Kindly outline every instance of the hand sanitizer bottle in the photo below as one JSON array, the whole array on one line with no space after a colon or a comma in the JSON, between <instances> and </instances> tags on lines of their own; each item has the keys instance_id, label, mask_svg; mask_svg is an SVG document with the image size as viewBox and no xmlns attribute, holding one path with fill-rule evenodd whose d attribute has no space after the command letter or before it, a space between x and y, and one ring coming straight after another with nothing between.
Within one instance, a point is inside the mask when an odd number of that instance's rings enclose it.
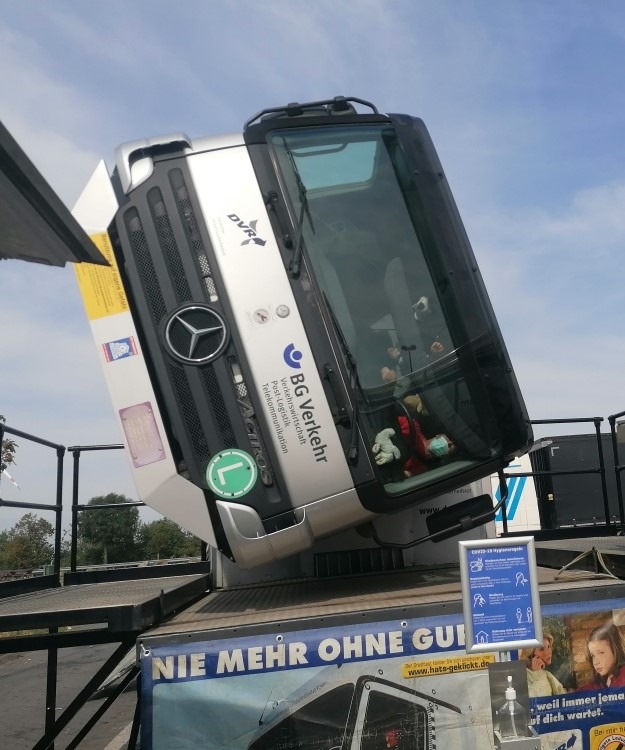
<instances>
[{"instance_id":1,"label":"hand sanitizer bottle","mask_svg":"<svg viewBox=\"0 0 625 750\"><path fill-rule=\"evenodd\" d=\"M500 708L498 712L500 723L500 735L502 739L511 739L520 737L524 737L528 735L528 728L525 710L516 700L516 691L512 685L512 675L507 678L508 682L508 686L505 691L505 702Z\"/></svg>"}]
</instances>

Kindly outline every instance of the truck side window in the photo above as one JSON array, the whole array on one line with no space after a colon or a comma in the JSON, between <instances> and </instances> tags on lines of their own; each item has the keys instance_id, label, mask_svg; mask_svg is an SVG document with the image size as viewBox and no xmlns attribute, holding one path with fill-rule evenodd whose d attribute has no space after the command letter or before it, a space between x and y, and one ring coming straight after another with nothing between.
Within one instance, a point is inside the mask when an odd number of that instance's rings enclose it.
<instances>
[{"instance_id":1,"label":"truck side window","mask_svg":"<svg viewBox=\"0 0 625 750\"><path fill-rule=\"evenodd\" d=\"M364 750L424 750L428 749L428 713L426 708L416 702L407 700L373 690L371 690L363 727L361 729L359 749Z\"/></svg>"}]
</instances>

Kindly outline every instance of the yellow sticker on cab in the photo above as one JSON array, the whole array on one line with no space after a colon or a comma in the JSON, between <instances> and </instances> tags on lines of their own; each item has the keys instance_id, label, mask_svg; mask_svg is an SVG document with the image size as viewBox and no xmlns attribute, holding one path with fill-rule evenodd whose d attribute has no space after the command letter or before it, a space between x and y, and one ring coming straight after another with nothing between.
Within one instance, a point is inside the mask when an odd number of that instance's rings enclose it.
<instances>
[{"instance_id":1,"label":"yellow sticker on cab","mask_svg":"<svg viewBox=\"0 0 625 750\"><path fill-rule=\"evenodd\" d=\"M87 263L73 264L88 319L92 320L129 311L128 301L124 289L109 237L107 232L100 232L89 237L109 263L109 266L105 266Z\"/></svg>"}]
</instances>

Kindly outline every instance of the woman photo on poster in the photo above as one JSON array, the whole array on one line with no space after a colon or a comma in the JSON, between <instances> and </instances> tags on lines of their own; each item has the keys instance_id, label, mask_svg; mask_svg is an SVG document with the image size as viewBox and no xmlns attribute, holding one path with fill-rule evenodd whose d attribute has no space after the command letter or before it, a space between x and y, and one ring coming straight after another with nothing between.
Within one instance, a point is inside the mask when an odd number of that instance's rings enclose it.
<instances>
[{"instance_id":1,"label":"woman photo on poster","mask_svg":"<svg viewBox=\"0 0 625 750\"><path fill-rule=\"evenodd\" d=\"M625 649L622 637L618 629L611 621L594 629L587 638L586 648L588 661L593 670L593 681L579 688L583 690L594 690L609 687L620 687L625 686Z\"/></svg>"},{"instance_id":2,"label":"woman photo on poster","mask_svg":"<svg viewBox=\"0 0 625 750\"><path fill-rule=\"evenodd\" d=\"M566 689L559 681L547 668L551 665L553 653L553 645L554 639L551 634L543 632L543 647L525 649L520 652L520 659L525 661L527 674L529 696L533 698L566 693Z\"/></svg>"}]
</instances>

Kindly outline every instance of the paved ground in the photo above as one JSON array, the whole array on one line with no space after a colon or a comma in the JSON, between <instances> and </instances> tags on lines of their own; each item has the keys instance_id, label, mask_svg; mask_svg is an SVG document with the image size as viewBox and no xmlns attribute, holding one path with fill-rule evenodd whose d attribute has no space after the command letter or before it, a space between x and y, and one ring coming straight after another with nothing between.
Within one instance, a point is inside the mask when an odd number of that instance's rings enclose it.
<instances>
[{"instance_id":1,"label":"paved ground","mask_svg":"<svg viewBox=\"0 0 625 750\"><path fill-rule=\"evenodd\" d=\"M15 750L30 750L41 737L44 731L47 651L0 655L0 747ZM59 650L56 715L59 716L108 657L117 648L115 644ZM136 700L134 683L111 707L80 745L80 750L120 750L124 747L129 735L128 727L132 721ZM55 750L63 750L102 703L103 699L89 702L61 734L55 744Z\"/></svg>"}]
</instances>

